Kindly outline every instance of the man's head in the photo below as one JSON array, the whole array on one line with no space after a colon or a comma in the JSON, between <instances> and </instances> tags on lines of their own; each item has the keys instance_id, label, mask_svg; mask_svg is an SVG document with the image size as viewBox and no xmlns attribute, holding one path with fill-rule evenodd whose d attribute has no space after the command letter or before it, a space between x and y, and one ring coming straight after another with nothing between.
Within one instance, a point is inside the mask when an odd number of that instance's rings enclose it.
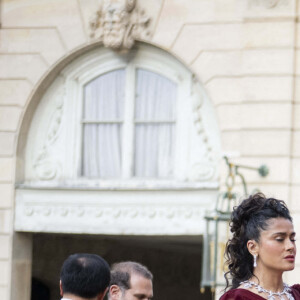
<instances>
[{"instance_id":1,"label":"man's head","mask_svg":"<svg viewBox=\"0 0 300 300\"><path fill-rule=\"evenodd\" d=\"M109 285L110 279L110 271L109 266L105 260L99 256L94 254L86 254L74 254L69 256L64 262L61 270L60 279L60 288L61 296L68 298L75 296L76 299L80 298L85 299L103 299Z\"/></svg>"},{"instance_id":2,"label":"man's head","mask_svg":"<svg viewBox=\"0 0 300 300\"><path fill-rule=\"evenodd\" d=\"M152 282L153 276L151 272L144 266L138 263L128 261L130 262L124 262L118 263L113 265L111 271L111 279L109 291L109 300L150 300L153 296L153 291Z\"/></svg>"}]
</instances>

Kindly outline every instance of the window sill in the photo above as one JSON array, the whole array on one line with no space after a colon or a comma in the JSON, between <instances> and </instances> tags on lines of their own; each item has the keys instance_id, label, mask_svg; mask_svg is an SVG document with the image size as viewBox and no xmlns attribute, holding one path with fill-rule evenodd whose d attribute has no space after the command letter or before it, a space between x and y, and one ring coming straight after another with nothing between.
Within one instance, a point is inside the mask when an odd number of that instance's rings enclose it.
<instances>
[{"instance_id":1,"label":"window sill","mask_svg":"<svg viewBox=\"0 0 300 300\"><path fill-rule=\"evenodd\" d=\"M120 190L150 190L148 191L157 190L195 190L204 189L208 190L212 189L214 190L219 188L219 182L215 181L203 181L201 182L165 180L104 180L100 180L80 179L82 180L56 181L47 182L43 181L35 181L20 183L18 183L15 185L17 189L27 189L42 190L46 189L55 190Z\"/></svg>"}]
</instances>

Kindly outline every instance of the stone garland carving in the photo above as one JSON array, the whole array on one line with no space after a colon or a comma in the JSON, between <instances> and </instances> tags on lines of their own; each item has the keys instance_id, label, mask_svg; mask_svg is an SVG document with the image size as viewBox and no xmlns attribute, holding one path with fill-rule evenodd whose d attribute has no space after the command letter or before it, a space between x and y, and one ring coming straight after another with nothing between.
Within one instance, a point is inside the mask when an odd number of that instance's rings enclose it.
<instances>
[{"instance_id":1,"label":"stone garland carving","mask_svg":"<svg viewBox=\"0 0 300 300\"><path fill-rule=\"evenodd\" d=\"M249 7L261 7L269 9L271 9L282 6L287 6L290 2L290 0L249 0Z\"/></svg>"},{"instance_id":2,"label":"stone garland carving","mask_svg":"<svg viewBox=\"0 0 300 300\"><path fill-rule=\"evenodd\" d=\"M35 170L37 177L41 180L52 180L57 177L61 169L61 165L58 161L54 161L50 154L50 146L56 141L58 137L60 132L63 113L63 108L64 90L58 94L56 98L56 105L55 110L51 118L45 138L43 144L42 149L38 153L34 161L33 166Z\"/></svg>"},{"instance_id":3,"label":"stone garland carving","mask_svg":"<svg viewBox=\"0 0 300 300\"><path fill-rule=\"evenodd\" d=\"M183 207L159 207L147 206L131 208L129 207L116 207L106 206L98 207L86 205L77 205L73 206L60 204L47 206L31 204L26 204L17 211L18 224L15 225L18 230L46 232L56 230L69 232L78 230L75 224L80 224L81 232L85 227L88 232L98 231L109 232L109 230L116 228L125 234L141 232L141 233L158 231L167 233L174 232L174 224L176 224L176 232L185 233L198 232L199 227L195 226L203 217L203 208L199 206ZM144 224L143 228L136 224ZM161 228L161 224L164 224L164 229ZM68 228L64 227L67 222ZM97 224L101 224L101 226L98 228ZM94 228L90 224L96 226Z\"/></svg>"},{"instance_id":4,"label":"stone garland carving","mask_svg":"<svg viewBox=\"0 0 300 300\"><path fill-rule=\"evenodd\" d=\"M91 32L90 37L103 42L104 46L117 50L128 50L134 45L134 41L150 34L147 29L150 22L150 18L146 16L144 10L139 10L136 6L136 0L104 0L102 5L90 22L90 26Z\"/></svg>"},{"instance_id":5,"label":"stone garland carving","mask_svg":"<svg viewBox=\"0 0 300 300\"><path fill-rule=\"evenodd\" d=\"M59 205L57 206L53 206L27 205L23 208L23 216L30 217L34 215L39 216L53 218L53 216L60 218L65 218L69 217L82 218L103 219L111 220L111 222L116 222L117 219L129 220L130 219L167 219L171 220L174 219L178 221L178 218L185 219L191 221L191 218L199 218L203 213L203 209L199 207L198 209L194 207L175 207L171 208L169 207L165 208L161 207L147 207L135 208L119 207L121 208L111 207L91 208L84 206L78 206L72 207Z\"/></svg>"},{"instance_id":6,"label":"stone garland carving","mask_svg":"<svg viewBox=\"0 0 300 300\"><path fill-rule=\"evenodd\" d=\"M195 94L193 106L194 119L194 123L198 134L202 139L202 141L205 146L205 152L204 156L207 158L208 162L199 162L194 164L190 172L190 179L198 181L205 180L209 180L214 176L215 172L215 168L213 164L214 159L212 151L212 147L210 141L203 125L202 116L202 110L201 110L203 103L203 97L201 91L193 91ZM194 82L193 87L195 89L197 89L197 84L198 83Z\"/></svg>"}]
</instances>

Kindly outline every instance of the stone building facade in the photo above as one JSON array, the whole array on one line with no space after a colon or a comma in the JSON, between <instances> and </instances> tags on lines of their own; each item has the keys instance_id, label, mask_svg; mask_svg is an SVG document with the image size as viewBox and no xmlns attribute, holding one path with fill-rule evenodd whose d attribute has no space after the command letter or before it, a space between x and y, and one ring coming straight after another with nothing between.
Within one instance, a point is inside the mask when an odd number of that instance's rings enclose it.
<instances>
[{"instance_id":1,"label":"stone building facade","mask_svg":"<svg viewBox=\"0 0 300 300\"><path fill-rule=\"evenodd\" d=\"M113 245L124 245L127 258L133 248L132 239L141 249L143 244L157 254L163 242L167 254L173 246L181 253L184 248L196 255L196 247L201 246L205 211L213 208L227 171L220 157L226 154L237 163L253 166L268 165L271 173L263 179L253 171L245 172L249 188L259 187L265 194L286 200L293 214L296 231L300 230L300 207L298 199L300 195L300 106L299 53L300 33L299 26L300 2L296 0L44 0L0 0L0 271L0 300L30 299L31 279L33 273L46 277L47 273L39 268L51 255L47 249L55 249L66 240L69 247L52 259L59 265L63 256L73 249L85 251L80 245L84 239L91 249L105 255ZM123 124L121 173L108 180L88 169L89 159L83 160L85 150L85 129L89 124ZM173 159L149 178L137 167L143 160L135 160L136 144L130 142L136 138L137 126L144 124L168 124L176 136L171 151ZM99 78L117 70L124 70L124 82L113 87L124 87L125 120L95 120L91 117L84 117L89 85ZM142 78L153 78L176 93L176 118L131 122L136 109L134 102L148 87L139 89ZM285 276L288 283L300 277L300 262L295 271ZM101 248L94 249L93 237L100 240ZM50 273L49 264L44 266ZM123 256L117 251L119 260Z\"/></svg>"}]
</instances>

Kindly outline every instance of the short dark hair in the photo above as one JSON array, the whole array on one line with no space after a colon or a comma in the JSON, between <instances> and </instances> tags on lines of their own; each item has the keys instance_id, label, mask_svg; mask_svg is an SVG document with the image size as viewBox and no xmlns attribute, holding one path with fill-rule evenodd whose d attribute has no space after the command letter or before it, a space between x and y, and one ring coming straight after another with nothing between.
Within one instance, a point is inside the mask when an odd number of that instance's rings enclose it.
<instances>
[{"instance_id":1,"label":"short dark hair","mask_svg":"<svg viewBox=\"0 0 300 300\"><path fill-rule=\"evenodd\" d=\"M130 261L125 262L114 263L111 269L111 277L110 286L115 285L119 286L122 290L125 290L130 289L130 279L132 274L136 274L150 280L153 280L153 276L151 272L149 271L147 267L139 263Z\"/></svg>"},{"instance_id":2,"label":"short dark hair","mask_svg":"<svg viewBox=\"0 0 300 300\"><path fill-rule=\"evenodd\" d=\"M60 277L64 294L65 293L69 293L83 298L91 298L95 297L99 294L104 292L109 285L110 279L110 271L108 263L101 257L95 254L78 253L69 256L64 262L61 271Z\"/></svg>"}]
</instances>

